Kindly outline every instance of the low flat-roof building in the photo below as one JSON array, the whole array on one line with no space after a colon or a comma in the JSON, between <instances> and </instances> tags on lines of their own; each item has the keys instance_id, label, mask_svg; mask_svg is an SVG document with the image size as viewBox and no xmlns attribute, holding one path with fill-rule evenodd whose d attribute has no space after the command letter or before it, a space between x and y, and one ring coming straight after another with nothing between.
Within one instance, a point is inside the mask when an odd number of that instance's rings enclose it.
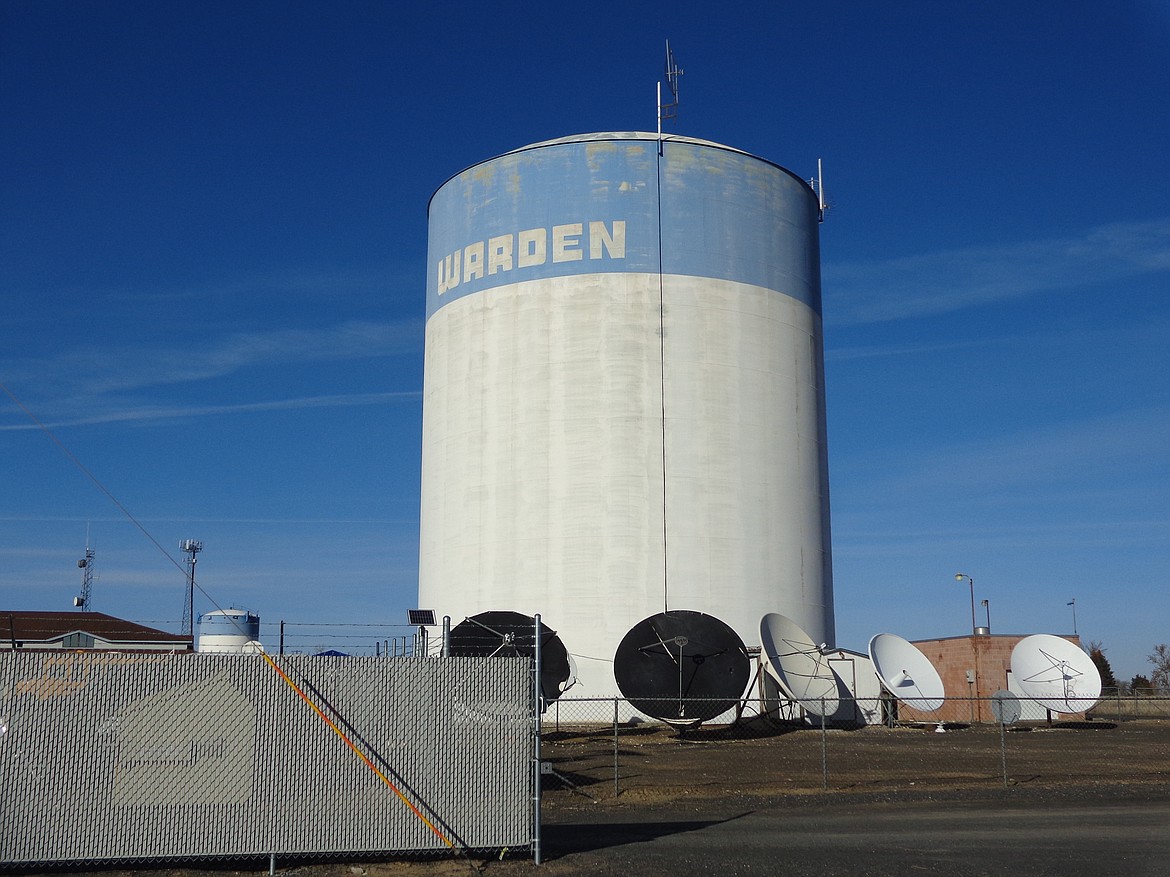
<instances>
[{"instance_id":1,"label":"low flat-roof building","mask_svg":"<svg viewBox=\"0 0 1170 877\"><path fill-rule=\"evenodd\" d=\"M899 717L910 720L955 722L992 723L995 719L991 711L989 699L999 690L1007 690L1020 696L1024 708L1024 719L1044 718L1046 711L1028 700L1011 673L1011 656L1013 650L1026 634L981 634L914 641L914 645L924 653L938 672L943 683L947 700L941 709L934 713L923 713L903 706L899 708ZM1065 639L1080 647L1079 635L1061 635Z\"/></svg>"},{"instance_id":2,"label":"low flat-roof building","mask_svg":"<svg viewBox=\"0 0 1170 877\"><path fill-rule=\"evenodd\" d=\"M176 634L95 612L40 611L0 611L0 649L52 650L90 649L124 651L193 651L193 639L191 635Z\"/></svg>"}]
</instances>

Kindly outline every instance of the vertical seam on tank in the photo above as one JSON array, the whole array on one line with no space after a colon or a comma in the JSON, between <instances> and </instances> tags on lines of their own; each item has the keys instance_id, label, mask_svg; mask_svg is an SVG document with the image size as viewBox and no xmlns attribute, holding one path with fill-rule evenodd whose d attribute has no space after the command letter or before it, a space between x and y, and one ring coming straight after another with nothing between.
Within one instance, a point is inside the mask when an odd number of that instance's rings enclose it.
<instances>
[{"instance_id":1,"label":"vertical seam on tank","mask_svg":"<svg viewBox=\"0 0 1170 877\"><path fill-rule=\"evenodd\" d=\"M669 570L668 547L667 498L666 418L664 300L662 210L663 147L660 140L656 161L657 187L656 193L657 215L657 245L659 293L658 311L659 363L660 370L661 462L663 480L662 486L663 590L663 611L669 611Z\"/></svg>"}]
</instances>

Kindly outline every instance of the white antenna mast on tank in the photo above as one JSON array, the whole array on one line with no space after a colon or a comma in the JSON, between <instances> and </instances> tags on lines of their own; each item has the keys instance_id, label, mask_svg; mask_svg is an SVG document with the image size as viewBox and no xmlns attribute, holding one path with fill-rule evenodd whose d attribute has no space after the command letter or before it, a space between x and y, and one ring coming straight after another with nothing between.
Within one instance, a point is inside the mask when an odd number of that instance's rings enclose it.
<instances>
[{"instance_id":1,"label":"white antenna mast on tank","mask_svg":"<svg viewBox=\"0 0 1170 877\"><path fill-rule=\"evenodd\" d=\"M809 180L809 185L817 195L818 201L818 221L824 223L825 214L829 206L825 199L823 181L823 171L822 160L818 158L817 165L817 177Z\"/></svg>"},{"instance_id":2,"label":"white antenna mast on tank","mask_svg":"<svg viewBox=\"0 0 1170 877\"><path fill-rule=\"evenodd\" d=\"M676 117L679 104L678 87L678 78L685 72L677 67L668 39L666 43L665 76L672 98L672 102L667 104L663 103L661 79L657 84L657 131L660 151L661 153L662 124L664 119L671 119Z\"/></svg>"}]
</instances>

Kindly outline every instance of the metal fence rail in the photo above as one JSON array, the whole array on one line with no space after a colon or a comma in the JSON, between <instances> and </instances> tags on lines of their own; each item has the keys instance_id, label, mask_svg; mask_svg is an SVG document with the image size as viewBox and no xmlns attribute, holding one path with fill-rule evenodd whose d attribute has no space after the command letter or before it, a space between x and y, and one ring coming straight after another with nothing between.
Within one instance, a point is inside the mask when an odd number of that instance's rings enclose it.
<instances>
[{"instance_id":1,"label":"metal fence rail","mask_svg":"<svg viewBox=\"0 0 1170 877\"><path fill-rule=\"evenodd\" d=\"M0 656L0 864L427 851L529 847L537 830L532 805L535 710L529 661L518 659L278 658L273 665L260 656L79 653L11 653ZM275 670L276 665L305 694L303 700ZM364 759L344 744L343 734Z\"/></svg>"},{"instance_id":2,"label":"metal fence rail","mask_svg":"<svg viewBox=\"0 0 1170 877\"><path fill-rule=\"evenodd\" d=\"M1170 691L1151 689L1123 691L1115 688L1104 689L1098 703L1090 713L1096 717L1111 718L1117 721L1124 721L1134 719L1170 719Z\"/></svg>"},{"instance_id":3,"label":"metal fence rail","mask_svg":"<svg viewBox=\"0 0 1170 877\"><path fill-rule=\"evenodd\" d=\"M677 743L696 752L704 748L686 744L738 745L750 740L759 745L759 775L725 778L728 784L769 794L799 794L830 790L870 790L941 785L953 788L1007 786L1027 777L1029 781L1119 783L1170 782L1170 741L1159 718L1170 718L1170 698L1139 698L1143 708L1136 714L1115 698L1102 700L1085 714L1051 714L1034 703L1021 710L1020 720L1007 727L995 724L992 699L949 698L937 714L990 717L983 723L939 719L905 710L900 717L876 703L852 711L847 703L836 715L885 715L885 721L868 723L823 718L790 702L742 701L716 719L698 726L672 725L645 716L621 698L561 699L550 705L543 718L543 757L549 762L553 779L590 798L618 797L656 783L655 758L678 755ZM1092 742L1074 758L1065 757L1070 734ZM697 755L691 777L700 777L707 768ZM677 700L663 700L661 714L669 714ZM768 777L783 777L783 783L773 783Z\"/></svg>"}]
</instances>

